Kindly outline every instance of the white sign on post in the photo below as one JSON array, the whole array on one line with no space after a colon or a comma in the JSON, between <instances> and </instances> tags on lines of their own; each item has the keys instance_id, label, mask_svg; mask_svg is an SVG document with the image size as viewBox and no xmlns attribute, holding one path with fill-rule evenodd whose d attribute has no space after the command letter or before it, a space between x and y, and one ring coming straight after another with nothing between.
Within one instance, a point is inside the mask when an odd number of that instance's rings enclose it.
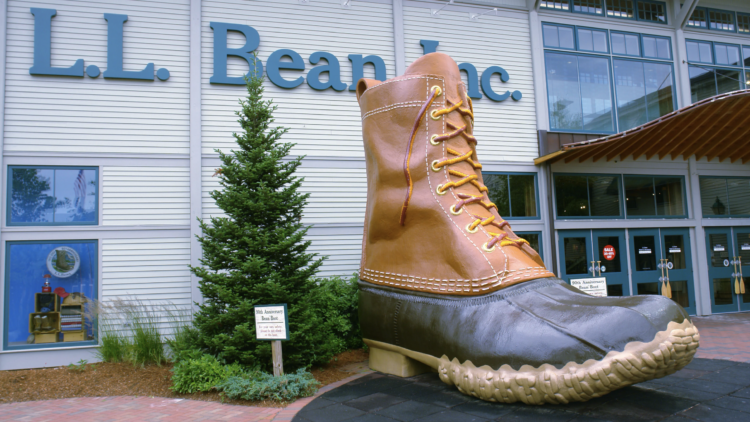
<instances>
[{"instance_id":1,"label":"white sign on post","mask_svg":"<svg viewBox=\"0 0 750 422\"><path fill-rule=\"evenodd\" d=\"M259 340L289 340L289 335L287 309L286 304L280 304L276 305L259 305L255 306L255 315L256 337Z\"/></svg>"},{"instance_id":2,"label":"white sign on post","mask_svg":"<svg viewBox=\"0 0 750 422\"><path fill-rule=\"evenodd\" d=\"M570 284L574 287L592 296L601 297L607 297L606 277L598 277L596 278L570 279Z\"/></svg>"}]
</instances>

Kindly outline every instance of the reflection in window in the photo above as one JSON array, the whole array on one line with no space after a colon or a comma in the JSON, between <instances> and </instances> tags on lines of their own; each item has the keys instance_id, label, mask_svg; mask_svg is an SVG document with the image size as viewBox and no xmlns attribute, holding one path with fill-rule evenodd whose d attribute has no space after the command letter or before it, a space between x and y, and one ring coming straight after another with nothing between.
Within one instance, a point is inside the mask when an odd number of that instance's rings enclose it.
<instances>
[{"instance_id":1,"label":"reflection in window","mask_svg":"<svg viewBox=\"0 0 750 422\"><path fill-rule=\"evenodd\" d=\"M733 32L735 31L734 20L734 13L730 11L713 10L709 10L708 13L709 29Z\"/></svg>"},{"instance_id":2,"label":"reflection in window","mask_svg":"<svg viewBox=\"0 0 750 422\"><path fill-rule=\"evenodd\" d=\"M750 15L747 14L737 13L737 32L741 34L750 34Z\"/></svg>"},{"instance_id":3,"label":"reflection in window","mask_svg":"<svg viewBox=\"0 0 750 422\"><path fill-rule=\"evenodd\" d=\"M550 9L562 10L567 11L569 10L569 0L542 0L540 3L540 7Z\"/></svg>"},{"instance_id":4,"label":"reflection in window","mask_svg":"<svg viewBox=\"0 0 750 422\"><path fill-rule=\"evenodd\" d=\"M575 49L575 45L573 27L550 25L545 24L543 27L543 32L544 46L547 47L556 48Z\"/></svg>"},{"instance_id":5,"label":"reflection in window","mask_svg":"<svg viewBox=\"0 0 750 422\"><path fill-rule=\"evenodd\" d=\"M524 239L528 241L530 246L541 256L542 252L540 248L539 240L540 232L519 232L515 234Z\"/></svg>"},{"instance_id":6,"label":"reflection in window","mask_svg":"<svg viewBox=\"0 0 750 422\"><path fill-rule=\"evenodd\" d=\"M657 215L662 216L682 216L687 214L684 207L682 177L656 177L654 180L654 185Z\"/></svg>"},{"instance_id":7,"label":"reflection in window","mask_svg":"<svg viewBox=\"0 0 750 422\"><path fill-rule=\"evenodd\" d=\"M640 56L640 45L639 36L636 34L625 34L612 32L611 34L612 50L613 54L621 55Z\"/></svg>"},{"instance_id":8,"label":"reflection in window","mask_svg":"<svg viewBox=\"0 0 750 422\"><path fill-rule=\"evenodd\" d=\"M621 272L621 253L618 236L600 236L597 238L598 250L598 257L597 259L601 261L601 264L607 268L602 272L607 273L617 273ZM614 250L614 256L611 260L606 258L606 257L611 255L606 254L604 250L607 247L612 247Z\"/></svg>"},{"instance_id":9,"label":"reflection in window","mask_svg":"<svg viewBox=\"0 0 750 422\"><path fill-rule=\"evenodd\" d=\"M607 0L606 4L607 8L607 16L612 17L631 19L635 19L634 4L634 0Z\"/></svg>"},{"instance_id":10,"label":"reflection in window","mask_svg":"<svg viewBox=\"0 0 750 422\"><path fill-rule=\"evenodd\" d=\"M667 23L666 12L666 3L654 3L646 1L638 1L638 20L663 23Z\"/></svg>"},{"instance_id":11,"label":"reflection in window","mask_svg":"<svg viewBox=\"0 0 750 422\"><path fill-rule=\"evenodd\" d=\"M750 215L750 179L746 178L734 178L700 177L700 185L702 212L704 217L723 216L746 216Z\"/></svg>"},{"instance_id":12,"label":"reflection in window","mask_svg":"<svg viewBox=\"0 0 750 422\"><path fill-rule=\"evenodd\" d=\"M624 181L625 186L626 208L628 216L656 216L656 210L654 196L653 177L625 176Z\"/></svg>"},{"instance_id":13,"label":"reflection in window","mask_svg":"<svg viewBox=\"0 0 750 422\"><path fill-rule=\"evenodd\" d=\"M578 36L578 49L582 51L588 51L606 53L608 52L607 43L607 32L605 31L580 28L577 30Z\"/></svg>"},{"instance_id":14,"label":"reflection in window","mask_svg":"<svg viewBox=\"0 0 750 422\"><path fill-rule=\"evenodd\" d=\"M620 206L619 201L620 195L619 176L591 176L555 175L555 193L557 214L558 218L599 216L620 217Z\"/></svg>"},{"instance_id":15,"label":"reflection in window","mask_svg":"<svg viewBox=\"0 0 750 422\"><path fill-rule=\"evenodd\" d=\"M707 25L706 10L701 8L696 8L693 12L688 21L687 26L706 29Z\"/></svg>"},{"instance_id":16,"label":"reflection in window","mask_svg":"<svg viewBox=\"0 0 750 422\"><path fill-rule=\"evenodd\" d=\"M741 66L742 64L740 60L740 51L739 46L734 45L716 44L714 45L715 57L715 63L719 65Z\"/></svg>"},{"instance_id":17,"label":"reflection in window","mask_svg":"<svg viewBox=\"0 0 750 422\"><path fill-rule=\"evenodd\" d=\"M729 258L730 246L728 242L728 235L721 233L709 235L709 244L711 256L711 261L712 267L720 267L718 268L728 267L723 262Z\"/></svg>"},{"instance_id":18,"label":"reflection in window","mask_svg":"<svg viewBox=\"0 0 750 422\"><path fill-rule=\"evenodd\" d=\"M750 266L750 233L744 232L736 232L737 248L737 253L740 258L743 267ZM743 269L743 272L748 271L748 269Z\"/></svg>"},{"instance_id":19,"label":"reflection in window","mask_svg":"<svg viewBox=\"0 0 750 422\"><path fill-rule=\"evenodd\" d=\"M680 269L686 269L686 252L684 246L684 240L683 235L664 235L664 242L663 246L665 250L664 255L667 260L673 264L673 269L677 270Z\"/></svg>"},{"instance_id":20,"label":"reflection in window","mask_svg":"<svg viewBox=\"0 0 750 422\"><path fill-rule=\"evenodd\" d=\"M601 133L614 131L609 74L609 64L606 58L580 56L547 52L545 56L551 124L553 129L576 130L583 130Z\"/></svg>"},{"instance_id":21,"label":"reflection in window","mask_svg":"<svg viewBox=\"0 0 750 422\"><path fill-rule=\"evenodd\" d=\"M671 59L670 39L666 38L663 38L647 36L642 36L643 48L643 56L645 57L669 60Z\"/></svg>"},{"instance_id":22,"label":"reflection in window","mask_svg":"<svg viewBox=\"0 0 750 422\"><path fill-rule=\"evenodd\" d=\"M488 196L491 201L497 205L499 214L504 217L518 218L519 217L537 217L536 192L535 175L513 174L504 174L486 173L483 177L485 186L488 188Z\"/></svg>"},{"instance_id":23,"label":"reflection in window","mask_svg":"<svg viewBox=\"0 0 750 422\"><path fill-rule=\"evenodd\" d=\"M69 168L45 168L11 167L9 224L29 225L38 224L97 224L97 170L93 169Z\"/></svg>"},{"instance_id":24,"label":"reflection in window","mask_svg":"<svg viewBox=\"0 0 750 422\"><path fill-rule=\"evenodd\" d=\"M620 216L620 176L593 176L588 179L591 216Z\"/></svg>"},{"instance_id":25,"label":"reflection in window","mask_svg":"<svg viewBox=\"0 0 750 422\"><path fill-rule=\"evenodd\" d=\"M674 111L674 102L672 84L673 79L671 65L658 63L640 62L625 60L614 60L615 72L615 83L617 98L619 131L623 131L640 125Z\"/></svg>"},{"instance_id":26,"label":"reflection in window","mask_svg":"<svg viewBox=\"0 0 750 422\"><path fill-rule=\"evenodd\" d=\"M730 69L717 69L693 66L689 66L691 97L693 103L720 94L730 92L741 89L741 71Z\"/></svg>"},{"instance_id":27,"label":"reflection in window","mask_svg":"<svg viewBox=\"0 0 750 422\"><path fill-rule=\"evenodd\" d=\"M573 11L575 12L600 15L603 14L602 0L573 0Z\"/></svg>"},{"instance_id":28,"label":"reflection in window","mask_svg":"<svg viewBox=\"0 0 750 422\"><path fill-rule=\"evenodd\" d=\"M8 307L6 324L8 345L12 348L44 344L57 347L77 342L94 340L94 327L90 315L91 300L96 299L98 247L96 241L70 241L68 242L45 242L21 243L9 242L6 265L9 300L6 302ZM40 286L49 281L51 292L43 293Z\"/></svg>"},{"instance_id":29,"label":"reflection in window","mask_svg":"<svg viewBox=\"0 0 750 422\"><path fill-rule=\"evenodd\" d=\"M733 304L732 281L728 278L714 278L713 281L713 287L714 305L729 305Z\"/></svg>"},{"instance_id":30,"label":"reflection in window","mask_svg":"<svg viewBox=\"0 0 750 422\"><path fill-rule=\"evenodd\" d=\"M646 236L633 236L635 257L635 267L636 271L653 271L657 270L656 264L656 260L655 237L651 235Z\"/></svg>"},{"instance_id":31,"label":"reflection in window","mask_svg":"<svg viewBox=\"0 0 750 422\"><path fill-rule=\"evenodd\" d=\"M711 50L711 42L686 41L686 47L688 59L689 62L702 63L713 64L713 58Z\"/></svg>"},{"instance_id":32,"label":"reflection in window","mask_svg":"<svg viewBox=\"0 0 750 422\"><path fill-rule=\"evenodd\" d=\"M588 264L586 246L586 237L567 237L563 239L565 263L565 272L567 275L580 274L588 274Z\"/></svg>"}]
</instances>

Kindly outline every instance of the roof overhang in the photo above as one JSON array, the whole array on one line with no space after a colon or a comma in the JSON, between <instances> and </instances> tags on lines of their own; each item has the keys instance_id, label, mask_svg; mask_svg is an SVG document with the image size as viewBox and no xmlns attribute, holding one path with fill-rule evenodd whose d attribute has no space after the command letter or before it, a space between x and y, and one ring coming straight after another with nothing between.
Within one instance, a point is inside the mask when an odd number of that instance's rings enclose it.
<instances>
[{"instance_id":1,"label":"roof overhang","mask_svg":"<svg viewBox=\"0 0 750 422\"><path fill-rule=\"evenodd\" d=\"M728 159L733 163L741 159L743 164L750 160L750 90L747 89L714 96L668 114L658 119L624 132L592 140L562 145L561 150L536 158L534 164L553 163L563 159L567 164L577 159L579 163L591 159L596 162L602 159L610 161L619 157L620 161L631 156L635 160L641 157L648 159L655 157L662 159L668 156L673 160L681 156L685 160L692 156L701 159L705 156L709 161L717 157L721 161Z\"/></svg>"}]
</instances>

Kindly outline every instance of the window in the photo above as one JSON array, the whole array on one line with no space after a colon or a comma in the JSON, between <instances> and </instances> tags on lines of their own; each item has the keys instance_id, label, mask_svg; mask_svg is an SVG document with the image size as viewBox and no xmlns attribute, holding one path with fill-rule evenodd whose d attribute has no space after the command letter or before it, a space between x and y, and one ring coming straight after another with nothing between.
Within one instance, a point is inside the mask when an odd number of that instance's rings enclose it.
<instances>
[{"instance_id":1,"label":"window","mask_svg":"<svg viewBox=\"0 0 750 422\"><path fill-rule=\"evenodd\" d=\"M624 179L626 212L628 217L663 216L671 216L686 217L684 198L684 186L683 177L670 177L632 176L627 175Z\"/></svg>"},{"instance_id":2,"label":"window","mask_svg":"<svg viewBox=\"0 0 750 422\"><path fill-rule=\"evenodd\" d=\"M516 235L528 241L530 246L543 258L543 254L541 242L542 240L541 232L516 232Z\"/></svg>"},{"instance_id":3,"label":"window","mask_svg":"<svg viewBox=\"0 0 750 422\"><path fill-rule=\"evenodd\" d=\"M735 32L734 13L735 12L719 10L714 10L710 9L708 12L708 17L709 29L722 31Z\"/></svg>"},{"instance_id":4,"label":"window","mask_svg":"<svg viewBox=\"0 0 750 422\"><path fill-rule=\"evenodd\" d=\"M554 177L555 185L557 218L596 217L604 217L617 218L621 216L620 197L620 176L598 175L573 175L559 174Z\"/></svg>"},{"instance_id":5,"label":"window","mask_svg":"<svg viewBox=\"0 0 750 422\"><path fill-rule=\"evenodd\" d=\"M536 178L536 174L510 173L506 174L486 173L483 176L485 186L489 189L488 196L491 201L497 206L498 213L503 217L508 219L521 218L539 218L537 207Z\"/></svg>"},{"instance_id":6,"label":"window","mask_svg":"<svg viewBox=\"0 0 750 422\"><path fill-rule=\"evenodd\" d=\"M750 178L700 177L700 191L703 217L727 217L740 216L745 217L750 216Z\"/></svg>"},{"instance_id":7,"label":"window","mask_svg":"<svg viewBox=\"0 0 750 422\"><path fill-rule=\"evenodd\" d=\"M601 15L603 14L602 0L573 0L573 12Z\"/></svg>"},{"instance_id":8,"label":"window","mask_svg":"<svg viewBox=\"0 0 750 422\"><path fill-rule=\"evenodd\" d=\"M540 3L540 7L543 8L560 10L569 11L569 0L542 0Z\"/></svg>"},{"instance_id":9,"label":"window","mask_svg":"<svg viewBox=\"0 0 750 422\"><path fill-rule=\"evenodd\" d=\"M675 110L674 79L670 38L579 27L544 23L543 28L545 50L545 60L550 126L552 131L581 132L602 134L623 131L658 118ZM552 51L552 49L575 49L580 52L598 53L594 55ZM623 60L614 56L643 57L656 60ZM609 50L608 39L611 43L611 56L607 54ZM617 119L612 103L616 101Z\"/></svg>"},{"instance_id":10,"label":"window","mask_svg":"<svg viewBox=\"0 0 750 422\"><path fill-rule=\"evenodd\" d=\"M667 23L666 10L666 4L661 2L653 2L640 0L642 1L638 1L638 21L647 21L661 23Z\"/></svg>"},{"instance_id":11,"label":"window","mask_svg":"<svg viewBox=\"0 0 750 422\"><path fill-rule=\"evenodd\" d=\"M687 26L706 29L707 27L707 23L706 10L703 8L696 7L693 12L688 21Z\"/></svg>"},{"instance_id":12,"label":"window","mask_svg":"<svg viewBox=\"0 0 750 422\"><path fill-rule=\"evenodd\" d=\"M612 17L630 19L635 19L634 4L634 0L607 0L607 16Z\"/></svg>"},{"instance_id":13,"label":"window","mask_svg":"<svg viewBox=\"0 0 750 422\"><path fill-rule=\"evenodd\" d=\"M696 102L716 95L742 89L748 79L741 68L745 63L750 64L750 48L737 45L691 40L687 40L686 45L689 67L689 72L692 102ZM735 67L739 69L725 69L712 66L705 66L701 64ZM750 65L747 72L750 73Z\"/></svg>"},{"instance_id":14,"label":"window","mask_svg":"<svg viewBox=\"0 0 750 422\"><path fill-rule=\"evenodd\" d=\"M98 170L94 167L43 167L9 166L8 207L8 225L81 225L98 223Z\"/></svg>"},{"instance_id":15,"label":"window","mask_svg":"<svg viewBox=\"0 0 750 422\"><path fill-rule=\"evenodd\" d=\"M78 345L82 342L96 343L94 322L91 317L92 300L97 299L98 249L96 241L55 241L35 242L8 242L6 246L5 320L5 345L7 349L58 347L65 345Z\"/></svg>"},{"instance_id":16,"label":"window","mask_svg":"<svg viewBox=\"0 0 750 422\"><path fill-rule=\"evenodd\" d=\"M750 34L750 14L737 13L737 32L743 34Z\"/></svg>"}]
</instances>

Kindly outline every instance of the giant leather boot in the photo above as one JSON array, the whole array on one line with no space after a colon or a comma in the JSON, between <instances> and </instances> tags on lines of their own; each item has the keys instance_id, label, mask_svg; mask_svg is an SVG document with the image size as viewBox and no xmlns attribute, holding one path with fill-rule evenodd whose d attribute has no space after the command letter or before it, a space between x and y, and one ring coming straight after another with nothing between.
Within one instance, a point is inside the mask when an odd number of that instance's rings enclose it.
<instances>
[{"instance_id":1,"label":"giant leather boot","mask_svg":"<svg viewBox=\"0 0 750 422\"><path fill-rule=\"evenodd\" d=\"M456 385L461 392L491 401L537 404L584 401L631 384L671 374L689 363L698 347L699 335L683 308L664 296L592 297L555 278L529 244L514 234L487 196L476 152L473 108L461 81L457 64L446 54L431 53L415 61L402 76L383 82L365 79L358 82L357 95L361 109L368 182L368 190L360 278L360 320L364 341L371 348L370 364L373 369L405 377L433 369L445 383Z\"/></svg>"}]
</instances>

